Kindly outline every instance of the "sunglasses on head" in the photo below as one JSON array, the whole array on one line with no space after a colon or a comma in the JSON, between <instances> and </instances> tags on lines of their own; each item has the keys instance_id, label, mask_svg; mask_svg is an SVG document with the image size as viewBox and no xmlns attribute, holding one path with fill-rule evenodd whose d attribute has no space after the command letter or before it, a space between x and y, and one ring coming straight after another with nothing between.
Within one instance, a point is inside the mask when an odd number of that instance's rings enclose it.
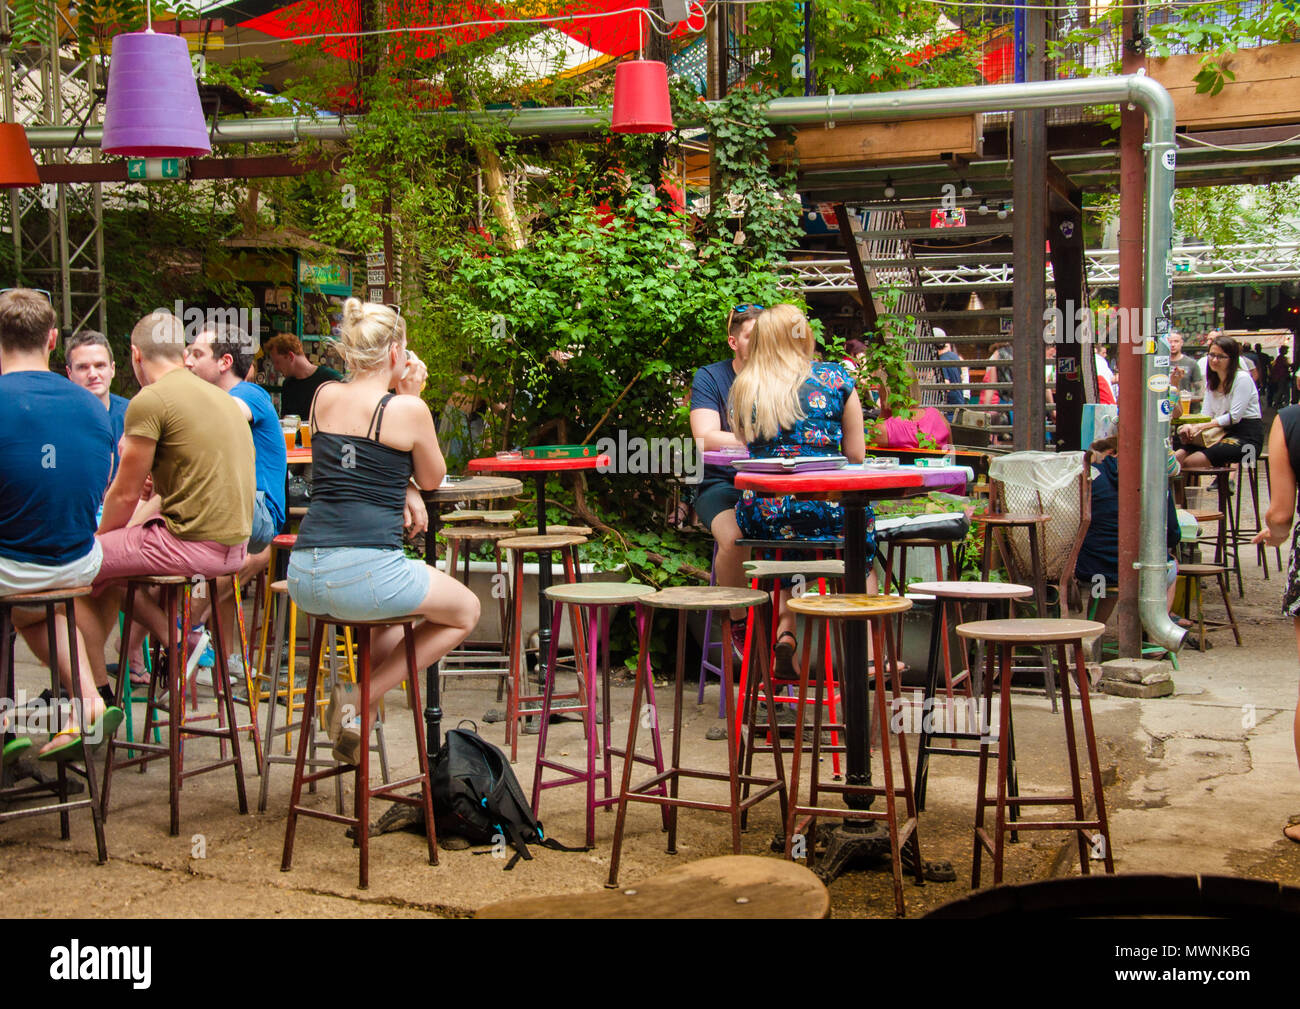
<instances>
[{"instance_id":1,"label":"sunglasses on head","mask_svg":"<svg viewBox=\"0 0 1300 1009\"><path fill-rule=\"evenodd\" d=\"M17 290L30 290L36 293L44 295L53 308L52 294L48 290L32 288L23 288L9 287L0 289L0 295Z\"/></svg>"},{"instance_id":2,"label":"sunglasses on head","mask_svg":"<svg viewBox=\"0 0 1300 1009\"><path fill-rule=\"evenodd\" d=\"M732 325L737 318L746 315L751 312L760 312L764 310L765 306L757 304L748 303L744 304L735 305L729 313L727 323L727 330L730 331Z\"/></svg>"}]
</instances>

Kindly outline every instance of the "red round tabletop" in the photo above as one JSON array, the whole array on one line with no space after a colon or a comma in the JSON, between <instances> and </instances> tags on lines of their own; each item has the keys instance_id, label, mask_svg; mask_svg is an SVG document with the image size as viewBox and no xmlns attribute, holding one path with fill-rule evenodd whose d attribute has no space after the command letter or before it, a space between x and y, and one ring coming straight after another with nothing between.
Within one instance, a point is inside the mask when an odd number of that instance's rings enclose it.
<instances>
[{"instance_id":1,"label":"red round tabletop","mask_svg":"<svg viewBox=\"0 0 1300 1009\"><path fill-rule=\"evenodd\" d=\"M851 470L827 470L802 473L737 473L734 484L738 489L777 494L822 494L842 492L884 491L918 489L923 487L924 481L920 473L910 472Z\"/></svg>"},{"instance_id":2,"label":"red round tabletop","mask_svg":"<svg viewBox=\"0 0 1300 1009\"><path fill-rule=\"evenodd\" d=\"M599 455L579 458L539 459L520 458L516 459L501 459L494 456L476 458L469 461L466 468L471 472L542 472L593 469L611 466L611 461L608 455Z\"/></svg>"},{"instance_id":3,"label":"red round tabletop","mask_svg":"<svg viewBox=\"0 0 1300 1009\"><path fill-rule=\"evenodd\" d=\"M312 464L312 450L309 446L305 448L296 448L287 450L287 463L291 465L306 464Z\"/></svg>"}]
</instances>

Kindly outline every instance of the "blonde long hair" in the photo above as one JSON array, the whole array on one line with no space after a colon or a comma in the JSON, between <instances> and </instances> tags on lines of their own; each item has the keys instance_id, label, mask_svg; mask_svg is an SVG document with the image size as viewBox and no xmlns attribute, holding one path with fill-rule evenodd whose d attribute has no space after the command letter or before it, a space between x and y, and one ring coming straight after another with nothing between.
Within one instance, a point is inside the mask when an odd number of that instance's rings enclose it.
<instances>
[{"instance_id":1,"label":"blonde long hair","mask_svg":"<svg viewBox=\"0 0 1300 1009\"><path fill-rule=\"evenodd\" d=\"M811 363L815 348L811 328L805 316L794 305L782 304L765 310L758 317L751 340L747 362L734 381L729 395L729 412L732 431L744 442L775 439L781 431L790 429L805 417L798 391L811 375Z\"/></svg>"},{"instance_id":2,"label":"blonde long hair","mask_svg":"<svg viewBox=\"0 0 1300 1009\"><path fill-rule=\"evenodd\" d=\"M349 372L356 373L376 370L385 366L390 345L406 340L405 321L391 308L385 305L363 302L355 297L346 299L342 309L342 322L339 339L331 341L342 357Z\"/></svg>"}]
</instances>

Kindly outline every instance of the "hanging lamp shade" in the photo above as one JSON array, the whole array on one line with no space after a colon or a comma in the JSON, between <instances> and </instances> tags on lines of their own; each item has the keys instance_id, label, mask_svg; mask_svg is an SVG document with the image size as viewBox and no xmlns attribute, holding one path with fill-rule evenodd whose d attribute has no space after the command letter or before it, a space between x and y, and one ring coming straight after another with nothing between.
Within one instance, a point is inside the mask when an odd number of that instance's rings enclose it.
<instances>
[{"instance_id":1,"label":"hanging lamp shade","mask_svg":"<svg viewBox=\"0 0 1300 1009\"><path fill-rule=\"evenodd\" d=\"M101 147L105 153L138 157L193 157L210 154L211 146L187 45L181 36L157 34L150 31L117 35L113 40Z\"/></svg>"},{"instance_id":2,"label":"hanging lamp shade","mask_svg":"<svg viewBox=\"0 0 1300 1009\"><path fill-rule=\"evenodd\" d=\"M16 123L0 123L0 187L11 188L40 185L40 181L37 166L34 160L23 125Z\"/></svg>"},{"instance_id":3,"label":"hanging lamp shade","mask_svg":"<svg viewBox=\"0 0 1300 1009\"><path fill-rule=\"evenodd\" d=\"M666 65L661 61L631 60L619 64L616 70L612 122L611 127L614 132L627 133L662 133L671 131L673 127L670 105Z\"/></svg>"}]
</instances>

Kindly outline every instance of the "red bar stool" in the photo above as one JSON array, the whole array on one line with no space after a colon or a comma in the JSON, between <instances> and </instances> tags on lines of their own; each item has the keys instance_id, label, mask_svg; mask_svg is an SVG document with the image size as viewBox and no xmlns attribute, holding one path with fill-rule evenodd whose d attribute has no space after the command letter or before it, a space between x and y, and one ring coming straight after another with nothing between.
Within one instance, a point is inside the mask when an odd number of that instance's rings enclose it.
<instances>
[{"instance_id":1,"label":"red bar stool","mask_svg":"<svg viewBox=\"0 0 1300 1009\"><path fill-rule=\"evenodd\" d=\"M967 622L956 627L960 637L989 644L984 682L984 718L991 719L996 650L1000 659L1000 700L995 799L986 795L991 732L983 734L980 745L972 876L972 889L980 886L982 853L986 848L993 856L994 886L1002 882L1005 835L1027 830L1060 830L1076 833L1082 875L1090 874L1090 851L1097 851L1103 857L1107 874L1115 872L1090 705L1088 681L1082 638L1102 633L1106 626L1098 622L1074 619L1032 618ZM1011 655L1016 644L1055 649L1056 654L1072 790L1069 795L1021 795L1012 799L1008 794L1012 754L1011 747L1000 742L1011 738ZM1089 819L1085 815L1070 691L1070 678L1065 646L1072 647L1096 815ZM1011 805L1072 806L1073 818L1047 821L1010 820L1006 812ZM992 837L984 824L985 810L992 804L995 812Z\"/></svg>"},{"instance_id":2,"label":"red bar stool","mask_svg":"<svg viewBox=\"0 0 1300 1009\"><path fill-rule=\"evenodd\" d=\"M542 790L573 784L585 784L587 796L587 847L595 844L595 808L608 808L618 800L612 795L611 757L618 756L628 761L628 751L614 748L611 739L609 628L611 611L621 605L634 604L638 634L644 626L647 616L639 601L657 591L652 586L632 583L589 582L548 587L546 597L554 603L552 626L558 626L563 605L586 613L588 649L584 672L585 704L566 706L554 706L554 692L557 639L552 637L541 717L540 734L535 762L531 804L534 814L540 816L540 799ZM546 756L552 714L582 713L586 753L585 769L576 768ZM647 677L648 703L646 712L633 708L629 717L637 720L649 715L652 740L652 756L632 754L631 761L647 764L661 774L664 768L652 674ZM599 682L602 716L602 740L596 736L596 700ZM542 782L546 769L567 774L565 779ZM596 798L596 783L603 782L604 798ZM596 754L602 755L602 769L596 770ZM664 785L658 794L668 794ZM648 655L638 657L648 663Z\"/></svg>"},{"instance_id":3,"label":"red bar stool","mask_svg":"<svg viewBox=\"0 0 1300 1009\"><path fill-rule=\"evenodd\" d=\"M108 855L103 823L104 807L100 800L99 782L94 763L94 744L82 746L81 767L76 766L70 759L57 762L58 773L56 782L39 782L29 785L0 787L0 799L7 806L0 814L0 822L36 815L59 813L62 840L70 839L69 813L87 807L91 813L99 864L106 862ZM0 596L0 688L6 701L14 701L14 630L11 611L16 607L41 607L45 612L51 681L51 708L47 714L51 736L56 731L58 699L61 695L55 620L56 606L63 605L67 635L67 647L72 675L72 700L79 715L84 711L73 600L91 595L91 586L78 587ZM86 779L87 798L69 799L68 770ZM36 807L12 808L13 803L46 794L58 801ZM120 708L122 684L130 678L123 674L119 679L118 704ZM20 710L6 706L13 717Z\"/></svg>"},{"instance_id":4,"label":"red bar stool","mask_svg":"<svg viewBox=\"0 0 1300 1009\"><path fill-rule=\"evenodd\" d=\"M904 597L860 594L805 596L789 601L790 609L809 618L810 631L805 638L800 670L799 697L790 780L790 800L786 823L785 857L793 857L796 834L809 839L808 852L811 861L811 837L817 818L825 816L886 822L891 852L896 916L906 914L902 886L902 845L910 844L917 885L925 883L917 826L917 812L911 784L905 734L900 723L893 732L903 776L906 818L900 823L895 806L898 795L894 782L893 757L887 740L879 746L881 785L826 783L820 781L821 695L824 681L818 678L813 732L810 791L807 805L799 804L800 772L810 671L811 624L819 620L824 648L833 621L866 620L871 644L871 675L875 708L873 721L883 736L894 724L886 704L886 663L890 665L889 675L895 704L901 703L896 652L885 649L889 619L911 608L912 602ZM884 809L851 808L841 809L818 805L820 792L838 793L847 797L884 797ZM845 670L842 675L854 675L854 670Z\"/></svg>"},{"instance_id":5,"label":"red bar stool","mask_svg":"<svg viewBox=\"0 0 1300 1009\"><path fill-rule=\"evenodd\" d=\"M740 854L743 812L775 793L779 796L783 821L786 813L786 782L780 748L774 748L775 776L759 778L741 774L736 743L739 729L732 673L733 656L727 649L722 671L728 733L727 772L686 767L681 764L681 747L687 616L689 611L712 611L723 621L723 642L730 642L730 609L751 607L760 620L766 616L768 594L754 590L712 586L671 587L641 598L640 604L650 609L676 610L678 622L673 738L671 758L664 770L634 787L631 782L633 760L624 760L608 885L617 887L628 802L643 802L667 807L667 853L676 854L677 809L681 807L730 813L733 853ZM678 792L682 778L728 782L730 801L722 802L680 798ZM633 693L632 712L639 712L649 676L648 652L653 613L640 632L638 669ZM770 697L773 691L764 648L756 650L764 674L753 683L763 682ZM640 717L630 718L626 754L635 754ZM777 732L774 707L769 705L769 729L775 739ZM742 785L756 786L758 791L742 800ZM668 783L668 795L663 795L660 786Z\"/></svg>"},{"instance_id":6,"label":"red bar stool","mask_svg":"<svg viewBox=\"0 0 1300 1009\"><path fill-rule=\"evenodd\" d=\"M545 535L516 536L498 541L499 548L509 551L511 559L511 592L514 605L510 633L510 671L506 686L508 693L506 727L506 738L510 745L510 761L516 763L521 721L538 715L538 710L522 708L525 703L541 703L544 694L527 693L525 644L522 631L524 616L524 554L536 553L540 564L552 565L552 554L560 553L563 561L566 584L580 581L576 547L588 542L584 535L550 532ZM580 623L574 618L571 623L576 669L580 671L585 663L585 650ZM583 699L585 687L580 674L576 692L554 695L559 700ZM552 635L558 635L560 629L552 628Z\"/></svg>"},{"instance_id":7,"label":"red bar stool","mask_svg":"<svg viewBox=\"0 0 1300 1009\"><path fill-rule=\"evenodd\" d=\"M441 681L444 685L449 677L497 677L497 700L501 701L510 670L509 664L510 620L511 606L509 584L504 573L499 541L517 536L516 530L500 524L494 525L461 524L457 522L440 530L447 543L446 573L457 578L457 562L463 557L463 568L459 579L468 587L470 583L470 560L475 544L486 543L491 545L496 568L496 578L492 594L497 600L501 635L499 641L467 640L440 660L439 667ZM501 585L505 591L497 591L495 585ZM472 512L476 517L485 513Z\"/></svg>"},{"instance_id":8,"label":"red bar stool","mask_svg":"<svg viewBox=\"0 0 1300 1009\"><path fill-rule=\"evenodd\" d=\"M438 865L436 836L426 742L413 635L415 616L377 621L344 620L326 614L306 614L314 623L306 689L308 699L315 697L322 656L323 631L326 625L353 627L358 653L358 717L362 726L371 726L374 720L369 697L371 669L371 629L398 626L403 627L406 662L406 692L414 723L419 774L375 786L370 783L370 746L360 746L357 766L338 764L324 770L305 773L316 730L317 705L308 702L304 707L284 844L281 871L290 871L298 817L302 815L354 826L359 856L359 889L368 889L370 821L370 799L377 798L419 807L424 815L430 865ZM302 786L353 772L355 774L353 817L301 805ZM419 783L419 797L399 795L397 791Z\"/></svg>"},{"instance_id":9,"label":"red bar stool","mask_svg":"<svg viewBox=\"0 0 1300 1009\"><path fill-rule=\"evenodd\" d=\"M103 796L105 820L108 812L113 770L138 765L142 773L150 761L167 757L169 773L170 836L178 836L180 829L180 792L184 779L229 766L234 767L239 813L248 813L242 757L226 653L221 630L220 606L212 606L212 644L216 657L214 684L220 705L224 706L224 718L217 728L200 727L185 717L185 636L188 632L189 596L193 584L203 584L211 598L215 599L215 580L162 574L127 579L119 668L126 668L136 591L157 587L169 627L166 658L167 696L163 701L157 697L158 677L151 679L146 714L139 742L109 740L105 761ZM226 757L223 745L221 759L203 766L183 768L182 742L185 737L215 738L231 743L233 757ZM148 742L150 732L164 724L169 728L167 745ZM128 747L141 754L115 762L115 750ZM118 677L115 698L120 708L126 677ZM183 611L186 620L178 635L177 620ZM158 715L166 711L165 723Z\"/></svg>"}]
</instances>

